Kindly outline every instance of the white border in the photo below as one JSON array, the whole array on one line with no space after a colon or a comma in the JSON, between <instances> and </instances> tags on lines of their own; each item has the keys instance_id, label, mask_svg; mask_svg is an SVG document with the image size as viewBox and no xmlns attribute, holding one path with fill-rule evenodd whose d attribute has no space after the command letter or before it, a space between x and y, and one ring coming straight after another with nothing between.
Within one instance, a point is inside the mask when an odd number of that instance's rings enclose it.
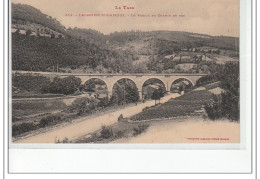
<instances>
[{"instance_id":1,"label":"white border","mask_svg":"<svg viewBox=\"0 0 260 179\"><path fill-rule=\"evenodd\" d=\"M251 172L251 123L248 119L246 122L246 144L244 150L140 150L142 149L136 150L112 150L76 149L18 149L9 149L9 155L10 159L9 162L10 172L63 172L89 172L91 173L96 172L100 173L105 172L118 172L116 173L125 172L147 172L151 173L156 172L168 172L172 173L187 172L192 172L196 173L201 172L206 172L220 173L218 172L236 173ZM247 83L246 91L249 98L243 95L245 91L241 90L241 100L245 98L246 103L240 104L245 106L246 112L241 110L241 116L244 116L251 120L251 116L248 118L248 114L251 115L251 102L250 98L251 90L251 77L250 73L251 69L251 24L250 20L251 14L251 9L249 1L241 0L241 30L241 48L247 49L245 54L241 49L241 59L245 64L241 64L241 81L243 76ZM5 137L7 137L7 126L5 122ZM242 73L243 68L245 67L249 73ZM242 58L250 59L246 61L242 60ZM8 139L6 138L5 142L7 145ZM7 83L5 83L5 90L7 87ZM7 65L3 68L7 69ZM7 77L4 81L7 82Z\"/></svg>"}]
</instances>

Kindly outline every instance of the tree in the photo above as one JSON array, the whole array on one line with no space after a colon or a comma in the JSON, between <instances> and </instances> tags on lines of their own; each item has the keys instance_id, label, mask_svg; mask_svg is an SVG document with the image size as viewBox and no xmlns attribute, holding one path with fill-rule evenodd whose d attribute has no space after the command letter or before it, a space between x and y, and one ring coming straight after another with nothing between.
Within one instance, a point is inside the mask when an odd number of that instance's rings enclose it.
<instances>
[{"instance_id":1,"label":"tree","mask_svg":"<svg viewBox=\"0 0 260 179\"><path fill-rule=\"evenodd\" d=\"M163 71L164 67L164 65L159 63L155 66L155 69L157 73L161 73Z\"/></svg>"},{"instance_id":2,"label":"tree","mask_svg":"<svg viewBox=\"0 0 260 179\"><path fill-rule=\"evenodd\" d=\"M214 120L223 117L225 117L233 121L239 121L240 106L239 101L239 64L231 63L227 63L219 69L218 73L220 74L216 75L215 73L216 78L220 81L221 81L221 86L224 90L224 92L222 92L220 96L214 96L212 104L207 104L205 108L206 111L209 117Z\"/></svg>"},{"instance_id":3,"label":"tree","mask_svg":"<svg viewBox=\"0 0 260 179\"><path fill-rule=\"evenodd\" d=\"M115 85L113 89L113 94L110 100L110 103L113 104L121 105L127 103L134 103L138 101L139 99L139 95L138 90L134 83L131 81L124 79L123 80L119 80Z\"/></svg>"},{"instance_id":4,"label":"tree","mask_svg":"<svg viewBox=\"0 0 260 179\"><path fill-rule=\"evenodd\" d=\"M147 68L146 64L142 63L138 64L133 65L133 72L136 73L147 73L148 72L148 68Z\"/></svg>"},{"instance_id":5,"label":"tree","mask_svg":"<svg viewBox=\"0 0 260 179\"><path fill-rule=\"evenodd\" d=\"M85 88L84 90L88 92L95 92L95 89L96 85L95 81L90 80L86 83Z\"/></svg>"},{"instance_id":6,"label":"tree","mask_svg":"<svg viewBox=\"0 0 260 179\"><path fill-rule=\"evenodd\" d=\"M159 95L160 96L159 101L160 104L160 97L161 98L164 97L165 93L166 93L165 89L161 86L160 85L158 89Z\"/></svg>"},{"instance_id":7,"label":"tree","mask_svg":"<svg viewBox=\"0 0 260 179\"><path fill-rule=\"evenodd\" d=\"M42 89L43 92L52 93L64 94L66 95L75 93L80 88L81 84L81 79L74 76L67 76L69 77L61 78L63 79L57 77L55 78L54 78L53 82L46 84Z\"/></svg>"},{"instance_id":8,"label":"tree","mask_svg":"<svg viewBox=\"0 0 260 179\"><path fill-rule=\"evenodd\" d=\"M151 99L155 100L155 106L156 104L156 100L159 100L159 104L160 102L160 98L163 97L163 94L161 90L158 90L161 88L157 89L153 92L153 93L151 97Z\"/></svg>"}]
</instances>

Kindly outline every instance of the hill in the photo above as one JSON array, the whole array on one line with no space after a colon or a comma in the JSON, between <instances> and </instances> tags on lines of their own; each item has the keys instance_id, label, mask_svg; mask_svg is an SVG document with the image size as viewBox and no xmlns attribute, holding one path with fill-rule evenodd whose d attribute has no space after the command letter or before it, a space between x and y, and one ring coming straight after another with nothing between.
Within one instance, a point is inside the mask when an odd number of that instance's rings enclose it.
<instances>
[{"instance_id":1,"label":"hill","mask_svg":"<svg viewBox=\"0 0 260 179\"><path fill-rule=\"evenodd\" d=\"M195 73L201 72L202 66L208 65L209 61L218 61L218 59L225 61L230 61L225 56L238 59L239 39L234 37L214 36L194 33L173 31L151 31L147 32L139 31L130 31L116 32L106 35L92 29L69 28L67 29L57 20L43 13L39 10L31 6L22 4L12 4L12 70L54 71L66 72L101 73L170 73L174 72ZM195 63L199 66L184 70L176 66L180 63ZM190 60L186 61L181 60L182 56ZM203 54L206 60L201 64ZM211 53L216 52L221 55L217 56ZM173 60L176 56L180 60ZM215 52L211 50L215 48ZM207 51L202 50L207 49Z\"/></svg>"},{"instance_id":2,"label":"hill","mask_svg":"<svg viewBox=\"0 0 260 179\"><path fill-rule=\"evenodd\" d=\"M97 45L104 46L106 43L106 39L105 35L95 30L91 29L82 29L78 28L74 27L76 28L68 28L67 32L67 36L68 35L74 38L86 41L92 43L99 44Z\"/></svg>"},{"instance_id":3,"label":"hill","mask_svg":"<svg viewBox=\"0 0 260 179\"><path fill-rule=\"evenodd\" d=\"M102 49L94 44L70 38L64 39L63 38L59 39L44 37L27 36L15 33L12 36L12 69L15 70L50 71L54 69L66 67L73 69L75 69L81 66L85 66L94 69L101 63L108 68L112 63L108 64L108 60L120 58L119 54L116 53L107 49Z\"/></svg>"},{"instance_id":4,"label":"hill","mask_svg":"<svg viewBox=\"0 0 260 179\"><path fill-rule=\"evenodd\" d=\"M209 46L213 48L217 48L225 50L239 50L239 38L235 37L217 36L211 36L203 34L192 33L188 32L170 31L152 31L148 32L136 31L130 31L128 32L118 32L112 33L107 37L114 45L119 45L123 46L129 43L138 42L142 41L145 43L149 42L150 46L154 46L155 50L160 54L164 55L167 53L171 53L175 50L196 48L197 47ZM171 49L171 52L166 52L160 53L162 48L165 50L167 49Z\"/></svg>"},{"instance_id":5,"label":"hill","mask_svg":"<svg viewBox=\"0 0 260 179\"><path fill-rule=\"evenodd\" d=\"M15 24L22 27L28 23L32 23L38 25L42 25L42 26L64 34L66 29L65 28L65 27L60 24L60 22L50 16L47 15L42 13L41 11L31 6L23 4L13 4L12 2L12 24Z\"/></svg>"}]
</instances>

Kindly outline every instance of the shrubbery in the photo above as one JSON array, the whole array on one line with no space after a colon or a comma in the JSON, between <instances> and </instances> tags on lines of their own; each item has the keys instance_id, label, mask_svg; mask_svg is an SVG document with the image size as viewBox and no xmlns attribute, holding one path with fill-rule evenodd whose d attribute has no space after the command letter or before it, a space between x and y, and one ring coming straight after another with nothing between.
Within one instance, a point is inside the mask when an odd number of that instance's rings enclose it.
<instances>
[{"instance_id":1,"label":"shrubbery","mask_svg":"<svg viewBox=\"0 0 260 179\"><path fill-rule=\"evenodd\" d=\"M12 125L12 136L16 136L27 132L41 128L42 128L53 125L57 124L62 121L62 117L58 115L52 115L41 119L39 122L40 123L29 122L25 123L17 124Z\"/></svg>"},{"instance_id":2,"label":"shrubbery","mask_svg":"<svg viewBox=\"0 0 260 179\"><path fill-rule=\"evenodd\" d=\"M134 135L135 136L140 134L146 131L149 126L148 124L140 124L140 126L139 124L137 128L133 128L134 132L133 136Z\"/></svg>"},{"instance_id":3,"label":"shrubbery","mask_svg":"<svg viewBox=\"0 0 260 179\"><path fill-rule=\"evenodd\" d=\"M205 107L204 107L207 114L210 119L215 120L221 117L222 117L221 102L221 97L219 96L213 95L214 102L209 104L206 104Z\"/></svg>"},{"instance_id":4,"label":"shrubbery","mask_svg":"<svg viewBox=\"0 0 260 179\"><path fill-rule=\"evenodd\" d=\"M31 131L37 129L37 127L34 123L30 122L31 123L24 123L17 125L13 125L12 128L12 136L16 136L23 133Z\"/></svg>"},{"instance_id":5,"label":"shrubbery","mask_svg":"<svg viewBox=\"0 0 260 179\"><path fill-rule=\"evenodd\" d=\"M165 93L162 87L160 86L158 90L156 89L153 93L151 97L151 99L155 100L155 105L156 103L156 99L157 101L158 99L160 104L160 99L164 96Z\"/></svg>"},{"instance_id":6,"label":"shrubbery","mask_svg":"<svg viewBox=\"0 0 260 179\"><path fill-rule=\"evenodd\" d=\"M75 92L81 88L81 79L74 76L70 76L63 78L55 77L53 81L51 82L47 77L39 75L35 75L29 74L31 73L25 74L16 73L12 75L12 81L13 93L18 93L22 91L38 93L47 93L64 94L66 95L75 93Z\"/></svg>"},{"instance_id":7,"label":"shrubbery","mask_svg":"<svg viewBox=\"0 0 260 179\"><path fill-rule=\"evenodd\" d=\"M43 92L48 93L53 93L64 94L66 95L75 93L80 88L81 84L81 79L74 76L67 76L69 77L61 78L57 78L59 77L54 78L53 82L46 84L42 89Z\"/></svg>"},{"instance_id":8,"label":"shrubbery","mask_svg":"<svg viewBox=\"0 0 260 179\"><path fill-rule=\"evenodd\" d=\"M114 86L113 90L114 92L110 100L110 104L114 105L112 104L122 105L126 103L134 103L138 101L139 99L139 95L138 90L136 86L133 81L125 79L121 79L123 80L119 80Z\"/></svg>"},{"instance_id":9,"label":"shrubbery","mask_svg":"<svg viewBox=\"0 0 260 179\"><path fill-rule=\"evenodd\" d=\"M220 86L224 89L224 93L223 91L220 96L218 96L214 95L214 99L213 103L207 104L205 108L206 111L209 117L209 118L214 120L223 117L225 117L233 121L239 121L240 119L239 114L240 116L239 93L239 78L239 64L230 63L226 63L223 67L219 72L218 76L220 76L219 80L221 81L221 85Z\"/></svg>"},{"instance_id":10,"label":"shrubbery","mask_svg":"<svg viewBox=\"0 0 260 179\"><path fill-rule=\"evenodd\" d=\"M114 136L114 133L111 127L102 126L101 131L101 136L100 137L104 139L108 139Z\"/></svg>"},{"instance_id":11,"label":"shrubbery","mask_svg":"<svg viewBox=\"0 0 260 179\"><path fill-rule=\"evenodd\" d=\"M90 98L84 97L86 98L79 98L75 100L69 108L69 111L72 112L76 112L77 114L78 115L87 114L97 110L100 104L99 100L94 98Z\"/></svg>"},{"instance_id":12,"label":"shrubbery","mask_svg":"<svg viewBox=\"0 0 260 179\"><path fill-rule=\"evenodd\" d=\"M52 125L54 125L60 122L61 120L61 116L57 115L52 115L50 116L49 116L45 118L43 118L40 120L39 127L46 127Z\"/></svg>"},{"instance_id":13,"label":"shrubbery","mask_svg":"<svg viewBox=\"0 0 260 179\"><path fill-rule=\"evenodd\" d=\"M38 75L34 75L30 74L31 73L25 74L16 73L12 75L12 81L13 93L17 92L15 90L16 88L18 94L21 91L34 92L39 93L41 92L41 88L46 84L50 83L50 80L46 77Z\"/></svg>"}]
</instances>

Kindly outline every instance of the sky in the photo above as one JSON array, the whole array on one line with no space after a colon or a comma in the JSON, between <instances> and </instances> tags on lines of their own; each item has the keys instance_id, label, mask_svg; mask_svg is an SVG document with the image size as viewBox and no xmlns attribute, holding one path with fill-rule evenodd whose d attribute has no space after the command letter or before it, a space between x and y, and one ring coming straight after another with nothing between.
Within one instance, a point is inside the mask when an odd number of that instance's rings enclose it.
<instances>
[{"instance_id":1,"label":"sky","mask_svg":"<svg viewBox=\"0 0 260 179\"><path fill-rule=\"evenodd\" d=\"M60 21L66 28L71 27L86 28L90 28L101 32L107 34L117 31L141 30L144 31L161 30L178 31L182 31L220 36L219 35L239 37L239 0L12 0L12 3L28 4L38 9L43 13L53 17ZM125 14L125 17L105 17L101 16L97 17L89 16L78 16L81 14ZM177 15L177 17L158 17L159 13L161 15ZM137 14L150 15L149 17L138 17ZM123 9L123 6L134 7L134 9ZM114 6L121 7L121 9L116 9ZM71 14L74 16L68 16L65 14ZM131 14L136 15L135 17L131 17ZM155 17L150 17L154 14ZM184 15L181 17L178 15Z\"/></svg>"}]
</instances>

